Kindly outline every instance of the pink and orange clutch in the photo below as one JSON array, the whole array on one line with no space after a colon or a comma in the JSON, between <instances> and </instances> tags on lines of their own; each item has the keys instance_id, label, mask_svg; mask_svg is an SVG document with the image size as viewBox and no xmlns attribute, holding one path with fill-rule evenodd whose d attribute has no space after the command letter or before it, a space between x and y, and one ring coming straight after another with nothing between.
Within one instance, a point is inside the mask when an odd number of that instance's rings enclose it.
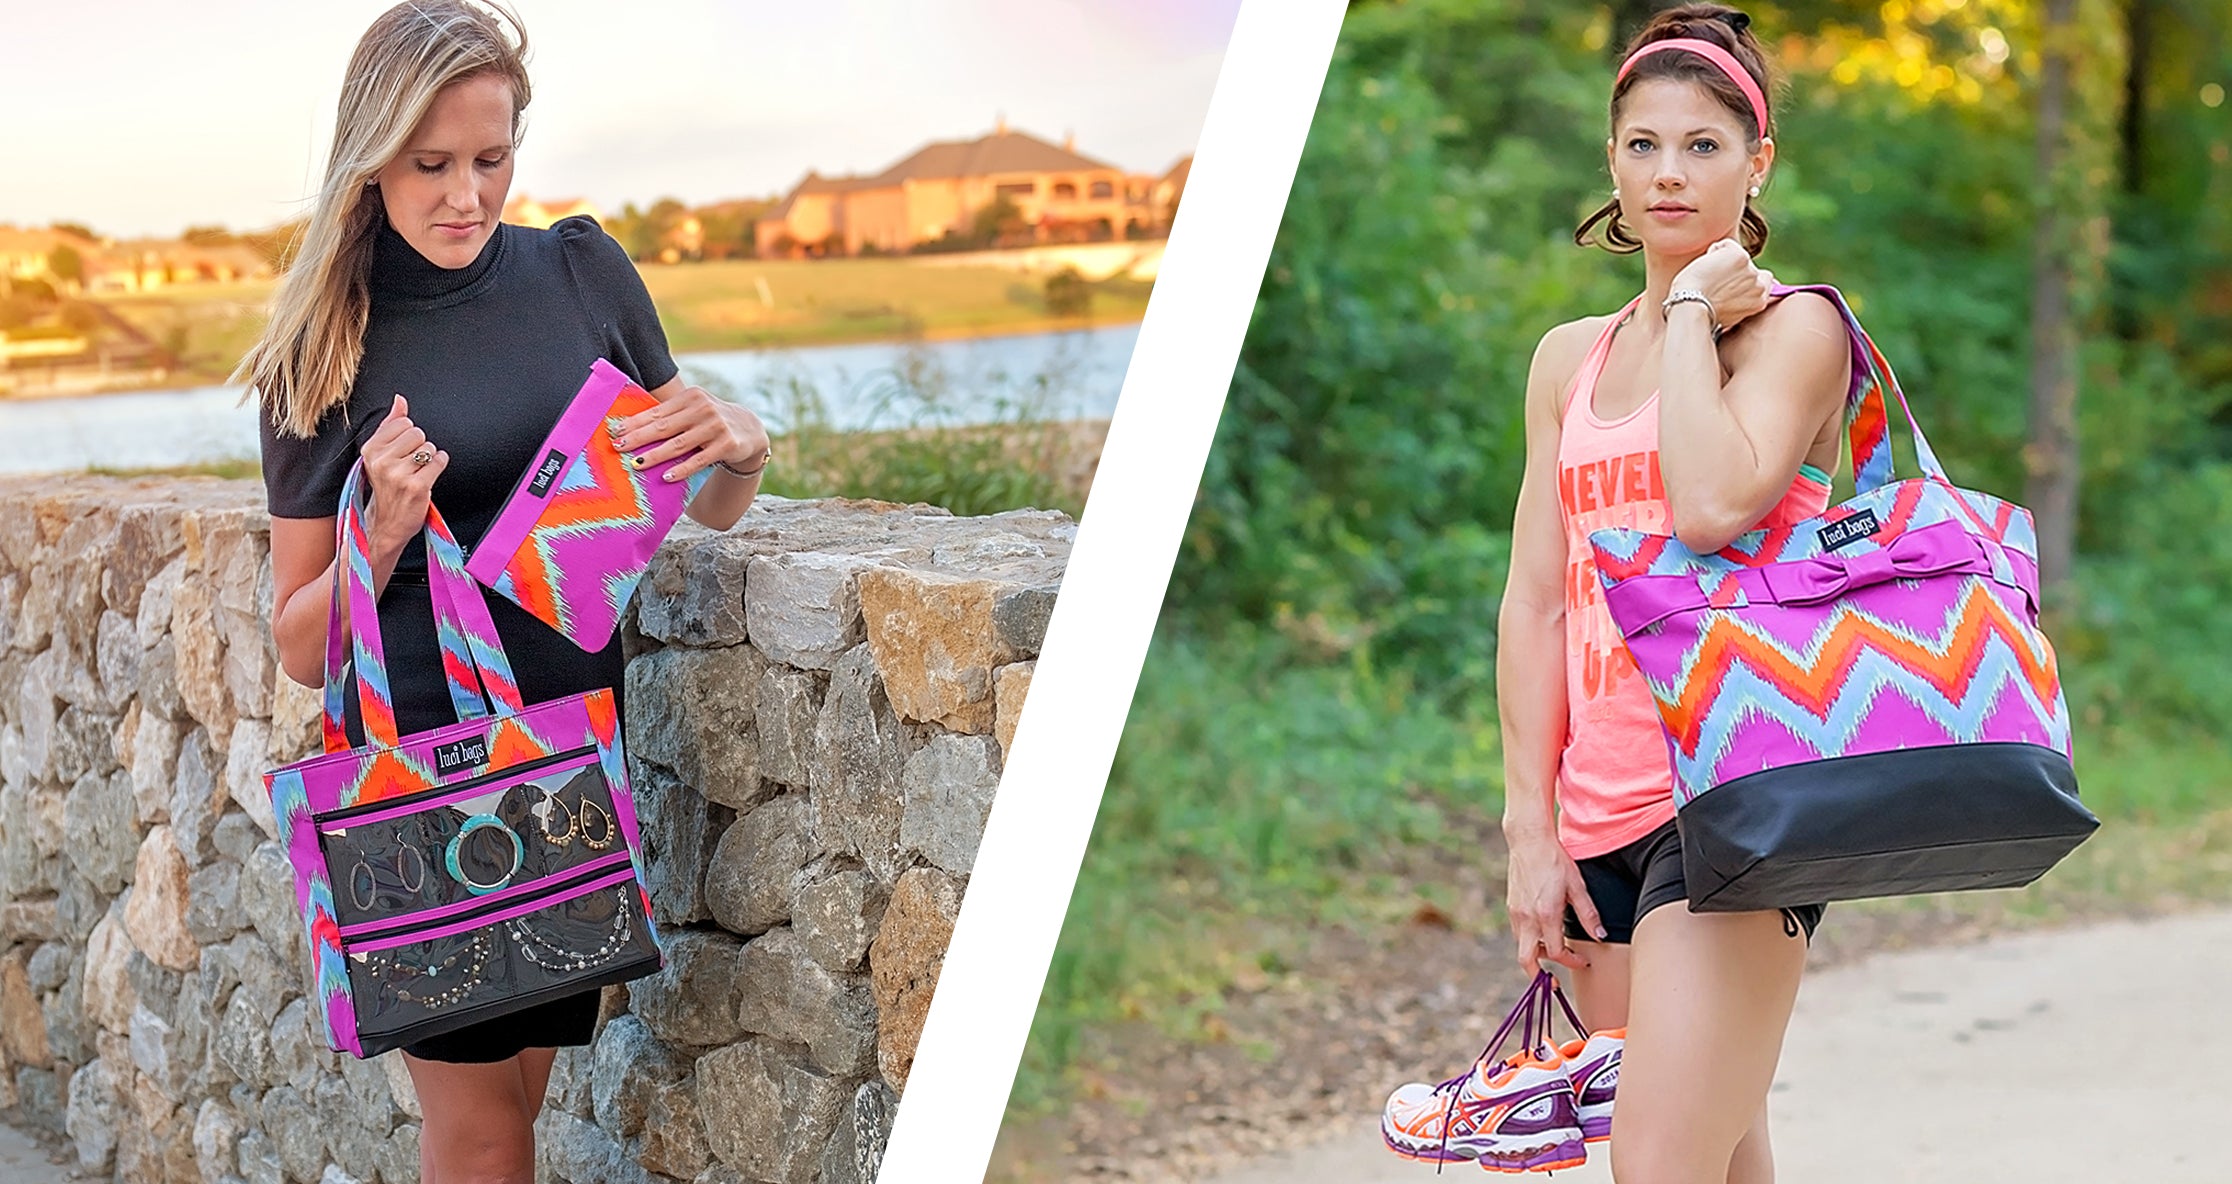
<instances>
[{"instance_id":1,"label":"pink and orange clutch","mask_svg":"<svg viewBox=\"0 0 2232 1184\"><path fill-rule=\"evenodd\" d=\"M657 405L655 398L609 363L600 358L491 526L471 552L465 568L473 578L545 622L587 651L601 651L610 641L628 601L656 551L705 480L705 470L677 483L663 479L681 458L637 469L615 445L609 425Z\"/></svg>"}]
</instances>

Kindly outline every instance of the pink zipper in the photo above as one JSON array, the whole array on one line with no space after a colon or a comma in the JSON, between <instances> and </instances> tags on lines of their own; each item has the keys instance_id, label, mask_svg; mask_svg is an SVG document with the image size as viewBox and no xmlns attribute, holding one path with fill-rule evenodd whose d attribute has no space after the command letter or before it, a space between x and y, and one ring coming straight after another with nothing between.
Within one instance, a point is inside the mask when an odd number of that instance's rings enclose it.
<instances>
[{"instance_id":1,"label":"pink zipper","mask_svg":"<svg viewBox=\"0 0 2232 1184\"><path fill-rule=\"evenodd\" d=\"M342 933L344 953L366 953L440 938L496 924L634 880L633 867L619 867L611 873L576 885L571 889L544 897L524 900L512 907L473 916L468 919L426 929L409 929L370 939L358 944L350 942L348 930ZM623 861L628 857L621 853L605 859ZM484 905L490 897L470 903ZM430 910L455 912L455 905L445 910ZM360 933L366 926L353 926Z\"/></svg>"}]
</instances>

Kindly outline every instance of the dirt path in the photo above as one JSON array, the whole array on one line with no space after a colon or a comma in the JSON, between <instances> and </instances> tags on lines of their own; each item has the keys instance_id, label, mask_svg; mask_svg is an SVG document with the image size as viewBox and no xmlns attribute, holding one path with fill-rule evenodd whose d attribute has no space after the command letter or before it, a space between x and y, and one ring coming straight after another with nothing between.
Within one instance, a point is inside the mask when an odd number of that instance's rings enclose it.
<instances>
[{"instance_id":1,"label":"dirt path","mask_svg":"<svg viewBox=\"0 0 2232 1184\"><path fill-rule=\"evenodd\" d=\"M54 1161L47 1148L25 1132L0 1120L0 1184L68 1184L82 1178L69 1168Z\"/></svg>"},{"instance_id":2,"label":"dirt path","mask_svg":"<svg viewBox=\"0 0 2232 1184\"><path fill-rule=\"evenodd\" d=\"M2175 1184L2232 1181L2232 1140L2219 1138L2232 1089L2221 1083L2218 1067L2232 1060L2232 1026L2220 1021L2225 985L2232 982L2232 910L2007 937L1953 947L1885 954L1818 972L1803 987L1771 1103L1781 1178L1813 1184L1890 1184L2019 1180L2029 1184L2094 1184L2103 1180ZM1399 1161L1380 1147L1374 1115L1359 1114L1340 1137L1206 1179L1217 1184L1425 1184L1435 1178L1433 1168ZM1609 1183L1608 1157L1599 1149L1586 1168L1554 1177L1570 1184Z\"/></svg>"}]
</instances>

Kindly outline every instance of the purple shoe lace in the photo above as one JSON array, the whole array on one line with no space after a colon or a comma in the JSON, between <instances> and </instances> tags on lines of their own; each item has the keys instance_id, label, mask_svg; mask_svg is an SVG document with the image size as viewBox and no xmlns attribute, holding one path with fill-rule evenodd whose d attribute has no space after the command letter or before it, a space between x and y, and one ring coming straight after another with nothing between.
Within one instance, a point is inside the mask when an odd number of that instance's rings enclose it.
<instances>
[{"instance_id":1,"label":"purple shoe lace","mask_svg":"<svg viewBox=\"0 0 2232 1184\"><path fill-rule=\"evenodd\" d=\"M1433 1094L1446 1096L1442 1134L1437 1147L1437 1176L1447 1161L1447 1145L1457 1100L1463 1086L1477 1074L1481 1066L1494 1058L1515 1027L1520 1028L1524 1054L1537 1052L1541 1044L1547 1043L1551 1018L1548 1009L1548 996L1555 994L1577 1027L1579 1023L1550 972L1540 972L1480 1055L1472 1061L1463 1073L1435 1085Z\"/></svg>"}]
</instances>

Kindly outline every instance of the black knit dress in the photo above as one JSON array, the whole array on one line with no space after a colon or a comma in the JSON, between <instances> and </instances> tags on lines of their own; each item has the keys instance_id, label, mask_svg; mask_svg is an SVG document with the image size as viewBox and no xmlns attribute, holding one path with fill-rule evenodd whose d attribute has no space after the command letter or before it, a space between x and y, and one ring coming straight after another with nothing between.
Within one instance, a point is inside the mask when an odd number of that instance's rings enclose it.
<instances>
[{"instance_id":1,"label":"black knit dress","mask_svg":"<svg viewBox=\"0 0 2232 1184\"><path fill-rule=\"evenodd\" d=\"M649 294L623 249L590 218L576 216L543 231L501 224L472 265L453 270L434 265L384 223L376 245L364 355L346 407L330 413L310 440L280 436L266 415L262 428L262 467L273 517L332 519L347 472L400 393L408 400L409 416L450 459L431 498L466 549L478 542L599 356L650 390L678 373ZM422 543L414 541L403 554L379 602L380 625L398 728L405 735L455 720L440 661ZM602 652L587 653L501 596L486 599L525 700L531 704L606 687L620 694L624 664L617 636ZM592 990L408 1045L405 1051L422 1059L479 1064L504 1060L528 1048L587 1044L594 1025L599 994ZM362 743L351 690L351 741Z\"/></svg>"}]
</instances>

